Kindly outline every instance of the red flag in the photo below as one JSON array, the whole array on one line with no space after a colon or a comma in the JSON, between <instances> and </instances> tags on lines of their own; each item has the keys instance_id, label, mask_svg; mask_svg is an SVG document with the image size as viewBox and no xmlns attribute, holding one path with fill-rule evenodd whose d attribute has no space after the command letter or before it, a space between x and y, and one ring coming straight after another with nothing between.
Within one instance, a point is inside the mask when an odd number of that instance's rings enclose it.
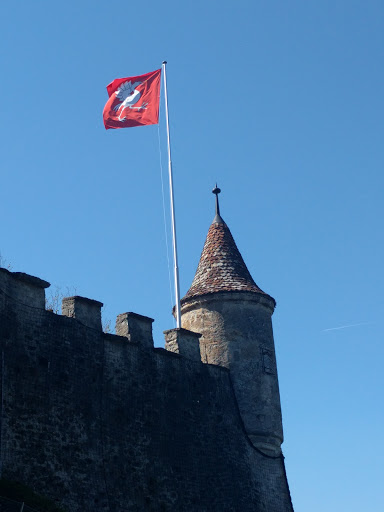
<instances>
[{"instance_id":1,"label":"red flag","mask_svg":"<svg viewBox=\"0 0 384 512\"><path fill-rule=\"evenodd\" d=\"M104 124L106 129L114 129L154 124L158 124L159 110L160 83L161 69L139 76L116 79L111 82L107 87L109 98L104 108L103 115Z\"/></svg>"}]
</instances>

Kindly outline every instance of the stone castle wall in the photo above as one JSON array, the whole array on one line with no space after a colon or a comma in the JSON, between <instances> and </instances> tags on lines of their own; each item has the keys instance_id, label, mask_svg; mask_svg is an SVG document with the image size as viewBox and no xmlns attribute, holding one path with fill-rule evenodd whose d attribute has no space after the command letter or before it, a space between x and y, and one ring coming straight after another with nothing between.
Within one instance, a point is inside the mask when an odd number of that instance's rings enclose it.
<instances>
[{"instance_id":1,"label":"stone castle wall","mask_svg":"<svg viewBox=\"0 0 384 512\"><path fill-rule=\"evenodd\" d=\"M282 457L265 457L254 448L246 435L233 390L230 371L198 361L193 343L199 344L197 335L173 331L167 333L168 350L153 347L150 318L130 313L118 316L116 335L106 334L101 331L100 312L101 303L77 297L64 299L62 316L45 310L44 289L49 284L33 277L0 269L0 366L1 370L0 451L2 477L28 484L38 493L54 499L71 512L182 511L242 511L284 512L292 510Z\"/></svg>"}]
</instances>

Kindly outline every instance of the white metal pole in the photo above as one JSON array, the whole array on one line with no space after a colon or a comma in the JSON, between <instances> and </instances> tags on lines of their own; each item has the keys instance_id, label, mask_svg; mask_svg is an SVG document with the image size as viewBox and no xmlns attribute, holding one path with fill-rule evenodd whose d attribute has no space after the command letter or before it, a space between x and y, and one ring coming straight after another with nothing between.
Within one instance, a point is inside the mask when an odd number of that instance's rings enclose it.
<instances>
[{"instance_id":1,"label":"white metal pole","mask_svg":"<svg viewBox=\"0 0 384 512\"><path fill-rule=\"evenodd\" d=\"M181 328L180 296L179 285L178 257L177 254L176 229L173 183L171 154L169 118L168 107L167 83L166 76L166 60L162 64L163 69L165 102L167 132L168 152L169 183L170 189L170 195L171 215L172 223L173 243L174 265L175 296L176 304L176 316L177 328Z\"/></svg>"}]
</instances>

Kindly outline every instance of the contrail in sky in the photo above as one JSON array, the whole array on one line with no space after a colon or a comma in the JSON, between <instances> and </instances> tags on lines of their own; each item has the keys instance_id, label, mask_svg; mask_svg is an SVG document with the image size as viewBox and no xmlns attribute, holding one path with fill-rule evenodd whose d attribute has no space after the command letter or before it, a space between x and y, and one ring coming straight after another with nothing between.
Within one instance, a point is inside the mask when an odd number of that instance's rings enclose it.
<instances>
[{"instance_id":1,"label":"contrail in sky","mask_svg":"<svg viewBox=\"0 0 384 512\"><path fill-rule=\"evenodd\" d=\"M362 322L360 323L350 324L338 327L323 329L323 332L328 331L339 330L352 327L364 325L368 325L374 323L372 322Z\"/></svg>"}]
</instances>

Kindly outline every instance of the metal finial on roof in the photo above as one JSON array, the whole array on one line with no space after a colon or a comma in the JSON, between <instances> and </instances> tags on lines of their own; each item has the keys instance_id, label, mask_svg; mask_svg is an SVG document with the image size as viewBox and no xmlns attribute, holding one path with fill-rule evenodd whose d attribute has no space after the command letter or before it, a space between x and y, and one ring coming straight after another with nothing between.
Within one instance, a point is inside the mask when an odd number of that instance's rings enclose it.
<instances>
[{"instance_id":1,"label":"metal finial on roof","mask_svg":"<svg viewBox=\"0 0 384 512\"><path fill-rule=\"evenodd\" d=\"M215 188L212 191L213 195L214 193L216 197L216 216L220 217L220 211L219 204L218 195L221 191L220 187L219 189L216 182Z\"/></svg>"}]
</instances>

